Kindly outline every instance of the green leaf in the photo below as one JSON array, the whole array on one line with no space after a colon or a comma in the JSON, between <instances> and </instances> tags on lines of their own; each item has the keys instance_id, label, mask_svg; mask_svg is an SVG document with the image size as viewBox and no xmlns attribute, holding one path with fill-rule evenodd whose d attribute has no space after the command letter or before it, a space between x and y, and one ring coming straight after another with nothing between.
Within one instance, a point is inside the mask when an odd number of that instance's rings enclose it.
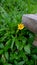
<instances>
[{"instance_id":1,"label":"green leaf","mask_svg":"<svg viewBox=\"0 0 37 65\"><path fill-rule=\"evenodd\" d=\"M4 47L3 43L0 43L0 48L4 48Z\"/></svg>"},{"instance_id":2,"label":"green leaf","mask_svg":"<svg viewBox=\"0 0 37 65\"><path fill-rule=\"evenodd\" d=\"M8 52L5 52L4 54L6 59L8 60L9 56Z\"/></svg>"},{"instance_id":3,"label":"green leaf","mask_svg":"<svg viewBox=\"0 0 37 65\"><path fill-rule=\"evenodd\" d=\"M6 28L2 28L1 27L0 32L6 30Z\"/></svg>"},{"instance_id":4,"label":"green leaf","mask_svg":"<svg viewBox=\"0 0 37 65\"><path fill-rule=\"evenodd\" d=\"M16 61L16 65L23 65L24 63L24 61L22 61L18 63Z\"/></svg>"},{"instance_id":5,"label":"green leaf","mask_svg":"<svg viewBox=\"0 0 37 65\"><path fill-rule=\"evenodd\" d=\"M30 54L31 50L30 52L30 45L29 44L25 46L24 49L27 54Z\"/></svg>"},{"instance_id":6,"label":"green leaf","mask_svg":"<svg viewBox=\"0 0 37 65\"><path fill-rule=\"evenodd\" d=\"M3 50L0 50L0 54L3 54Z\"/></svg>"},{"instance_id":7,"label":"green leaf","mask_svg":"<svg viewBox=\"0 0 37 65\"><path fill-rule=\"evenodd\" d=\"M4 63L4 65L13 65L9 63L8 63Z\"/></svg>"},{"instance_id":8,"label":"green leaf","mask_svg":"<svg viewBox=\"0 0 37 65\"><path fill-rule=\"evenodd\" d=\"M35 59L37 59L37 55L35 55L31 56Z\"/></svg>"},{"instance_id":9,"label":"green leaf","mask_svg":"<svg viewBox=\"0 0 37 65\"><path fill-rule=\"evenodd\" d=\"M8 35L11 33L8 32L4 34L0 39L1 42L5 41L6 38L10 36Z\"/></svg>"},{"instance_id":10,"label":"green leaf","mask_svg":"<svg viewBox=\"0 0 37 65\"><path fill-rule=\"evenodd\" d=\"M30 43L32 43L34 39L34 34L33 36L30 32L29 34L28 43L32 44Z\"/></svg>"},{"instance_id":11,"label":"green leaf","mask_svg":"<svg viewBox=\"0 0 37 65\"><path fill-rule=\"evenodd\" d=\"M14 54L10 54L10 59L11 61L15 59L17 60L19 58L17 53L12 53Z\"/></svg>"},{"instance_id":12,"label":"green leaf","mask_svg":"<svg viewBox=\"0 0 37 65\"><path fill-rule=\"evenodd\" d=\"M22 61L17 64L19 65L23 65L24 63L24 61Z\"/></svg>"},{"instance_id":13,"label":"green leaf","mask_svg":"<svg viewBox=\"0 0 37 65\"><path fill-rule=\"evenodd\" d=\"M6 63L6 59L3 53L2 56L2 62L5 63Z\"/></svg>"},{"instance_id":14,"label":"green leaf","mask_svg":"<svg viewBox=\"0 0 37 65\"><path fill-rule=\"evenodd\" d=\"M15 41L15 37L14 36L12 40L11 49L12 49Z\"/></svg>"},{"instance_id":15,"label":"green leaf","mask_svg":"<svg viewBox=\"0 0 37 65\"><path fill-rule=\"evenodd\" d=\"M23 43L19 41L18 40L17 38L15 41L16 46L18 50L22 50L23 46Z\"/></svg>"},{"instance_id":16,"label":"green leaf","mask_svg":"<svg viewBox=\"0 0 37 65\"><path fill-rule=\"evenodd\" d=\"M11 39L9 39L6 43L5 48L4 46L4 51L7 51L11 46Z\"/></svg>"}]
</instances>

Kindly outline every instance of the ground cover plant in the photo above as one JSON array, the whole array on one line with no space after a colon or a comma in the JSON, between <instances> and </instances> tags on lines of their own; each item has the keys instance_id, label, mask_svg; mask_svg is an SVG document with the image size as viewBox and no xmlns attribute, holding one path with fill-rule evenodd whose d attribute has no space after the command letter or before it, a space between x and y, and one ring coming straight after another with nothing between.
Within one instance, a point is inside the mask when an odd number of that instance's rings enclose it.
<instances>
[{"instance_id":1,"label":"ground cover plant","mask_svg":"<svg viewBox=\"0 0 37 65\"><path fill-rule=\"evenodd\" d=\"M36 13L37 15L37 0L0 0L0 65L37 65L37 47L33 46L33 44L32 44L34 40L35 34L34 34L23 25L25 24L22 24L22 15L25 14L31 13L35 14Z\"/></svg>"}]
</instances>

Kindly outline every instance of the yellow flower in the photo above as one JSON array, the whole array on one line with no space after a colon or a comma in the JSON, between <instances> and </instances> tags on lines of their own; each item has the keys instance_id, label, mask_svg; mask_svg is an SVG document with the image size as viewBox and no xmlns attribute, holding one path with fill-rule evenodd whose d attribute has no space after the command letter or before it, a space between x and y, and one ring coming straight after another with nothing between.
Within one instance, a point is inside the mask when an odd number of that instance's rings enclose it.
<instances>
[{"instance_id":1,"label":"yellow flower","mask_svg":"<svg viewBox=\"0 0 37 65\"><path fill-rule=\"evenodd\" d=\"M18 29L21 30L24 28L24 24L20 23L22 24L18 24Z\"/></svg>"}]
</instances>

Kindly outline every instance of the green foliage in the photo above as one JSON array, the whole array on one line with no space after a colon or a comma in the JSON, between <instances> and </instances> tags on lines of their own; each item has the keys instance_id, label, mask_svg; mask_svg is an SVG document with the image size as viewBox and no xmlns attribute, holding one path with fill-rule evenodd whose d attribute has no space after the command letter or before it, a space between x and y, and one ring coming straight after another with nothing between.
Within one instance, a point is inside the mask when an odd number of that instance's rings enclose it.
<instances>
[{"instance_id":1,"label":"green foliage","mask_svg":"<svg viewBox=\"0 0 37 65\"><path fill-rule=\"evenodd\" d=\"M24 48L25 52L29 54L30 54L30 45L26 45Z\"/></svg>"},{"instance_id":2,"label":"green foliage","mask_svg":"<svg viewBox=\"0 0 37 65\"><path fill-rule=\"evenodd\" d=\"M32 43L34 40L35 35L25 27L23 30L19 30L18 32L18 24L22 22L22 15L28 13L37 13L37 0L0 0L0 65L37 65L37 47L34 47L32 44Z\"/></svg>"}]
</instances>

